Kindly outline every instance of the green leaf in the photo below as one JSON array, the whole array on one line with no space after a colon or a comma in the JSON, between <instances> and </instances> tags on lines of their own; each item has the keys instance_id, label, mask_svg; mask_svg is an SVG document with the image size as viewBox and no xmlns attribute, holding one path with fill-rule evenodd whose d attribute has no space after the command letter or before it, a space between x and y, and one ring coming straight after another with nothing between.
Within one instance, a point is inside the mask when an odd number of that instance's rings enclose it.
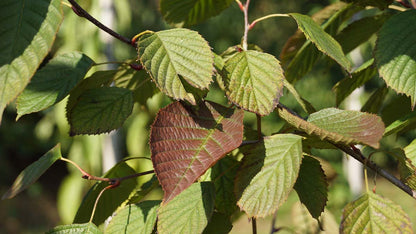
<instances>
[{"instance_id":1,"label":"green leaf","mask_svg":"<svg viewBox=\"0 0 416 234\"><path fill-rule=\"evenodd\" d=\"M361 112L375 113L375 114L379 113L381 108L382 108L383 100L384 102L389 91L386 85L382 85L384 86L380 87L373 92L373 93L368 99L361 109Z\"/></svg>"},{"instance_id":2,"label":"green leaf","mask_svg":"<svg viewBox=\"0 0 416 234\"><path fill-rule=\"evenodd\" d=\"M385 14L376 15L363 18L359 20L355 21L349 25L334 37L339 43L342 47L345 54L347 54L357 47L361 44L368 41L371 37L373 35L377 32L388 18L392 15L388 13L383 13Z\"/></svg>"},{"instance_id":3,"label":"green leaf","mask_svg":"<svg viewBox=\"0 0 416 234\"><path fill-rule=\"evenodd\" d=\"M115 234L122 233L151 234L154 228L156 222L157 214L157 210L160 204L160 201L145 201L143 202L129 205L117 211L117 213L112 218L105 230L105 233L113 233Z\"/></svg>"},{"instance_id":4,"label":"green leaf","mask_svg":"<svg viewBox=\"0 0 416 234\"><path fill-rule=\"evenodd\" d=\"M146 32L139 38L138 45L138 55L141 62L152 78L160 90L167 95L177 100L186 100L195 105L197 97L190 91L188 86L203 90L208 88L212 80L214 56L208 44L197 32L186 29L173 29L157 32Z\"/></svg>"},{"instance_id":5,"label":"green leaf","mask_svg":"<svg viewBox=\"0 0 416 234\"><path fill-rule=\"evenodd\" d=\"M93 223L97 225L101 224L128 198L131 193L137 186L137 180L133 179L129 179L121 182L119 186L109 190L105 191L98 202L95 214L93 218ZM103 189L109 185L107 182L96 182L92 187L85 196L81 205L80 206L74 219L74 223L80 223L89 222L93 207L98 195ZM107 172L103 177L108 178L119 178L124 176L128 176L137 173L124 162L120 162Z\"/></svg>"},{"instance_id":6,"label":"green leaf","mask_svg":"<svg viewBox=\"0 0 416 234\"><path fill-rule=\"evenodd\" d=\"M371 192L368 192L353 202L349 203L344 209L340 229L340 233L413 233L412 225L408 216L402 209L401 207L389 200Z\"/></svg>"},{"instance_id":7,"label":"green leaf","mask_svg":"<svg viewBox=\"0 0 416 234\"><path fill-rule=\"evenodd\" d=\"M235 212L237 208L236 203L237 201L233 190L234 186L234 179L238 169L240 162L230 156L226 156L220 160L212 167L211 176L211 180L213 181L215 188L215 207L218 212L225 214L230 215Z\"/></svg>"},{"instance_id":8,"label":"green leaf","mask_svg":"<svg viewBox=\"0 0 416 234\"><path fill-rule=\"evenodd\" d=\"M154 188L159 187L159 183L157 179L156 175L153 175L150 180L142 184L134 193L130 195L128 202L128 204L134 204L140 202L145 196L151 192Z\"/></svg>"},{"instance_id":9,"label":"green leaf","mask_svg":"<svg viewBox=\"0 0 416 234\"><path fill-rule=\"evenodd\" d=\"M70 131L70 135L87 134L98 134L108 132L121 126L131 113L133 108L133 99L131 90L114 87L103 87L105 88L90 89L86 91L81 95L79 97L76 104L68 115L68 119L71 127Z\"/></svg>"},{"instance_id":10,"label":"green leaf","mask_svg":"<svg viewBox=\"0 0 416 234\"><path fill-rule=\"evenodd\" d=\"M311 103L301 97L297 91L294 86L285 79L284 80L284 85L295 98L298 103L299 103L304 111L309 114L310 114L317 111L316 110L312 105Z\"/></svg>"},{"instance_id":11,"label":"green leaf","mask_svg":"<svg viewBox=\"0 0 416 234\"><path fill-rule=\"evenodd\" d=\"M53 148L36 161L28 166L21 172L15 180L13 184L7 192L2 196L2 200L12 198L24 190L32 184L55 162L61 158L60 143Z\"/></svg>"},{"instance_id":12,"label":"green leaf","mask_svg":"<svg viewBox=\"0 0 416 234\"><path fill-rule=\"evenodd\" d=\"M85 223L81 224L76 224L64 225L58 226L45 233L48 234L68 234L72 233L76 234L80 233L87 234L101 234L102 232L92 223Z\"/></svg>"},{"instance_id":13,"label":"green leaf","mask_svg":"<svg viewBox=\"0 0 416 234\"><path fill-rule=\"evenodd\" d=\"M202 102L195 110L188 106L179 102L175 102L160 110L151 128L150 140L150 144L152 155L152 161L159 181L164 191L164 202L166 203L187 188L220 159L240 145L243 138L243 118L244 112L241 110L223 107L221 105L209 102Z\"/></svg>"},{"instance_id":14,"label":"green leaf","mask_svg":"<svg viewBox=\"0 0 416 234\"><path fill-rule=\"evenodd\" d=\"M311 70L313 66L323 55L319 51L309 39L301 46L296 46L291 53L296 55L291 59L289 65L288 62L291 56L288 57L284 54L281 55L282 61L284 65L285 69L285 75L287 80L292 83L300 79ZM338 11L331 16L322 26L322 27L328 34L332 35L336 35L343 22L347 20L354 14L362 9L351 4L346 4L340 3L334 6ZM330 14L332 11L329 11ZM291 47L293 46L287 45Z\"/></svg>"},{"instance_id":15,"label":"green leaf","mask_svg":"<svg viewBox=\"0 0 416 234\"><path fill-rule=\"evenodd\" d=\"M215 190L213 184L210 182L203 182L201 183L194 183L180 194L174 198L168 203L162 204L158 212L158 220L157 222L158 232L162 234L167 233L201 233L207 225L210 219L214 209Z\"/></svg>"},{"instance_id":16,"label":"green leaf","mask_svg":"<svg viewBox=\"0 0 416 234\"><path fill-rule=\"evenodd\" d=\"M412 112L395 121L385 128L384 136L386 136L397 133L401 131L406 128L406 127L411 126L416 123L416 112Z\"/></svg>"},{"instance_id":17,"label":"green leaf","mask_svg":"<svg viewBox=\"0 0 416 234\"><path fill-rule=\"evenodd\" d=\"M351 94L355 89L360 87L368 81L377 74L377 70L374 66L374 59L370 59L354 71L351 75L346 77L333 86L333 90L336 95L336 106L339 106L343 100Z\"/></svg>"},{"instance_id":18,"label":"green leaf","mask_svg":"<svg viewBox=\"0 0 416 234\"><path fill-rule=\"evenodd\" d=\"M244 155L241 166L238 171L235 184L235 191L240 209L245 211L249 217L265 217L275 212L286 200L295 183L299 170L302 157L302 146L301 137L293 134L278 134L269 137L265 137L264 141L241 148Z\"/></svg>"},{"instance_id":19,"label":"green leaf","mask_svg":"<svg viewBox=\"0 0 416 234\"><path fill-rule=\"evenodd\" d=\"M118 68L117 72L114 78L114 85L117 87L129 89L133 92L133 97L134 101L140 103L141 105L145 105L147 100L155 94L159 92L159 90L156 86L152 81L150 77L145 71L146 70L142 70L136 71L138 70L131 69L129 65L124 64Z\"/></svg>"},{"instance_id":20,"label":"green leaf","mask_svg":"<svg viewBox=\"0 0 416 234\"><path fill-rule=\"evenodd\" d=\"M252 50L240 52L228 59L226 61L222 72L227 96L229 100L244 109L262 115L262 116L267 115L275 108L282 93L284 75L279 61L272 55Z\"/></svg>"},{"instance_id":21,"label":"green leaf","mask_svg":"<svg viewBox=\"0 0 416 234\"><path fill-rule=\"evenodd\" d=\"M233 226L230 220L230 217L221 213L215 212L214 212L211 219L205 229L204 228L203 234L227 234L231 231Z\"/></svg>"},{"instance_id":22,"label":"green leaf","mask_svg":"<svg viewBox=\"0 0 416 234\"><path fill-rule=\"evenodd\" d=\"M319 50L333 59L347 71L351 71L351 65L349 61L342 50L342 49L338 42L308 16L296 13L288 14L295 19L299 27L299 29L303 31L307 39L311 40L316 46Z\"/></svg>"},{"instance_id":23,"label":"green leaf","mask_svg":"<svg viewBox=\"0 0 416 234\"><path fill-rule=\"evenodd\" d=\"M380 75L390 87L399 93L403 93L411 97L413 108L416 104L416 51L414 46L416 43L416 24L414 23L416 20L416 10L409 10L393 16L385 23L381 29L376 43L375 56L376 63L379 70Z\"/></svg>"},{"instance_id":24,"label":"green leaf","mask_svg":"<svg viewBox=\"0 0 416 234\"><path fill-rule=\"evenodd\" d=\"M404 149L398 148L400 149L394 149L390 151L389 150L389 154L394 156L398 161L398 171L400 176L400 180L410 187L413 191L414 190L416 189L416 167L412 162L412 160L408 158L406 153ZM409 153L409 149L407 149L407 153ZM413 154L413 158L414 160L414 156Z\"/></svg>"},{"instance_id":25,"label":"green leaf","mask_svg":"<svg viewBox=\"0 0 416 234\"><path fill-rule=\"evenodd\" d=\"M69 93L84 77L90 68L95 63L90 58L83 54L78 52L73 52L60 55L50 60L48 64L37 72L23 92L17 99L17 110L18 114L17 119L26 114L43 110L57 103L66 97Z\"/></svg>"},{"instance_id":26,"label":"green leaf","mask_svg":"<svg viewBox=\"0 0 416 234\"><path fill-rule=\"evenodd\" d=\"M217 15L228 7L234 1L232 0L212 1L208 0L160 0L160 10L164 18L168 23L177 27L187 27L202 22L207 19L216 15Z\"/></svg>"},{"instance_id":27,"label":"green leaf","mask_svg":"<svg viewBox=\"0 0 416 234\"><path fill-rule=\"evenodd\" d=\"M299 174L294 187L299 197L301 202L306 206L313 218L318 219L321 214L324 210L327 201L328 195L328 184L326 180L326 177L322 168L319 161L310 156L306 156L302 159L302 163L300 167Z\"/></svg>"},{"instance_id":28,"label":"green leaf","mask_svg":"<svg viewBox=\"0 0 416 234\"><path fill-rule=\"evenodd\" d=\"M20 93L21 93L51 48L56 34L63 19L63 13L61 7L61 0L46 0L26 1L2 0L0 4L0 26L1 30L0 37L0 51L2 51L0 58L0 121L1 123L2 114L6 105L12 101Z\"/></svg>"},{"instance_id":29,"label":"green leaf","mask_svg":"<svg viewBox=\"0 0 416 234\"><path fill-rule=\"evenodd\" d=\"M290 124L300 130L304 131L308 134L317 136L322 140L328 140L335 143L342 143L347 145L352 144L364 144L375 148L379 148L379 142L383 135L384 129L384 125L380 117L373 114L370 114L357 111L341 110L334 108L329 108L313 113L309 117L307 122L299 117L294 115L285 109L279 107L278 111L281 118L282 118Z\"/></svg>"},{"instance_id":30,"label":"green leaf","mask_svg":"<svg viewBox=\"0 0 416 234\"><path fill-rule=\"evenodd\" d=\"M407 158L411 160L413 165L416 165L416 140L413 140L410 144L403 149Z\"/></svg>"},{"instance_id":31,"label":"green leaf","mask_svg":"<svg viewBox=\"0 0 416 234\"><path fill-rule=\"evenodd\" d=\"M353 2L353 3L364 7L367 6L374 6L379 8L382 10L383 10L389 6L393 1L394 0L342 0L348 2Z\"/></svg>"}]
</instances>

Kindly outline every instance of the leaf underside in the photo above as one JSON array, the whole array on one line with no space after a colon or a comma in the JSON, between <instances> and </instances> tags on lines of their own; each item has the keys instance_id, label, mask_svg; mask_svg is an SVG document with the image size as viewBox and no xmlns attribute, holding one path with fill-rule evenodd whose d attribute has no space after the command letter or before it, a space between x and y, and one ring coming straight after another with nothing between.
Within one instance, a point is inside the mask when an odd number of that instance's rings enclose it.
<instances>
[{"instance_id":1,"label":"leaf underside","mask_svg":"<svg viewBox=\"0 0 416 234\"><path fill-rule=\"evenodd\" d=\"M368 192L353 202L349 203L344 209L340 229L340 233L413 233L412 225L408 216L402 209L400 206L385 198L371 192Z\"/></svg>"},{"instance_id":2,"label":"leaf underside","mask_svg":"<svg viewBox=\"0 0 416 234\"><path fill-rule=\"evenodd\" d=\"M208 44L197 32L187 29L173 29L157 32L148 32L143 34L138 41L138 55L141 62L152 78L160 90L167 95L177 100L185 100L195 105L198 98L198 90L206 90L212 81L214 56Z\"/></svg>"},{"instance_id":3,"label":"leaf underside","mask_svg":"<svg viewBox=\"0 0 416 234\"><path fill-rule=\"evenodd\" d=\"M300 136L291 134L278 134L266 138L261 142L241 148L244 155L241 166L238 171L235 184L235 191L240 209L246 212L249 217L264 217L273 213L284 203L293 187L297 178L302 157L302 145Z\"/></svg>"},{"instance_id":4,"label":"leaf underside","mask_svg":"<svg viewBox=\"0 0 416 234\"><path fill-rule=\"evenodd\" d=\"M2 0L0 3L0 51L2 51L0 58L0 121L1 123L2 114L6 105L12 101L25 87L51 48L56 34L63 19L63 14L60 0L44 0L28 1Z\"/></svg>"},{"instance_id":5,"label":"leaf underside","mask_svg":"<svg viewBox=\"0 0 416 234\"><path fill-rule=\"evenodd\" d=\"M99 234L103 233L98 229L97 225L96 227L93 223L83 223L81 224L76 224L64 225L58 226L45 233L48 234L55 234L74 233L93 234Z\"/></svg>"},{"instance_id":6,"label":"leaf underside","mask_svg":"<svg viewBox=\"0 0 416 234\"><path fill-rule=\"evenodd\" d=\"M157 177L164 191L164 202L168 202L182 191L188 187L208 169L229 152L236 148L241 144L243 136L243 110L227 108L211 102L203 102L194 110L190 107L179 102L175 102L160 110L151 128L150 140L150 144L152 155L152 160Z\"/></svg>"},{"instance_id":7,"label":"leaf underside","mask_svg":"<svg viewBox=\"0 0 416 234\"><path fill-rule=\"evenodd\" d=\"M283 108L279 108L278 111L280 116L290 124L300 130L304 131L308 134L317 136L322 140L327 140L334 143L340 143L348 145L353 144L361 144L368 145L375 148L379 148L379 142L383 135L384 131L384 124L381 119L377 115L356 111L342 110L334 108L328 108L314 113L309 116L308 121L306 121L292 114Z\"/></svg>"}]
</instances>

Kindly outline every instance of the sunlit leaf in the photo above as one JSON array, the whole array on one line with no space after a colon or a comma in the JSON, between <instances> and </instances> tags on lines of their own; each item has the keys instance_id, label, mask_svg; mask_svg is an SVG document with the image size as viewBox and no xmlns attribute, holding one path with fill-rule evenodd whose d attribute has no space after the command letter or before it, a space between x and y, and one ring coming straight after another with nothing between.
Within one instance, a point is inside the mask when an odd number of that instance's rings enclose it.
<instances>
[{"instance_id":1,"label":"sunlit leaf","mask_svg":"<svg viewBox=\"0 0 416 234\"><path fill-rule=\"evenodd\" d=\"M53 148L36 161L24 169L18 176L15 180L13 184L10 188L2 197L3 200L12 198L32 184L51 166L58 160L63 156L61 156L60 143Z\"/></svg>"},{"instance_id":2,"label":"sunlit leaf","mask_svg":"<svg viewBox=\"0 0 416 234\"><path fill-rule=\"evenodd\" d=\"M326 203L328 199L328 184L323 170L322 169L319 161L309 156L305 156L302 160L302 163L300 168L299 175L294 186L294 190L295 189L299 197L301 202L306 206L313 218L317 219L321 214L324 210Z\"/></svg>"},{"instance_id":3,"label":"sunlit leaf","mask_svg":"<svg viewBox=\"0 0 416 234\"><path fill-rule=\"evenodd\" d=\"M412 112L395 121L388 126L386 128L384 134L386 136L400 132L408 126L410 126L416 123L416 112Z\"/></svg>"},{"instance_id":4,"label":"sunlit leaf","mask_svg":"<svg viewBox=\"0 0 416 234\"><path fill-rule=\"evenodd\" d=\"M46 0L26 1L2 0L0 3L0 26L1 30L0 37L0 51L2 51L0 58L0 123L4 108L9 103L23 90L51 48L56 34L63 19L63 14L60 0Z\"/></svg>"},{"instance_id":5,"label":"sunlit leaf","mask_svg":"<svg viewBox=\"0 0 416 234\"><path fill-rule=\"evenodd\" d=\"M376 43L375 56L376 63L379 70L380 75L390 87L399 93L403 93L412 98L412 106L414 107L416 103L416 50L413 48L416 43L416 24L414 23L416 20L416 10L409 10L393 16L385 23L381 29Z\"/></svg>"},{"instance_id":6,"label":"sunlit leaf","mask_svg":"<svg viewBox=\"0 0 416 234\"><path fill-rule=\"evenodd\" d=\"M272 55L252 50L248 50L237 53L225 61L225 63L222 74L223 76L226 93L229 100L244 109L262 115L268 115L275 108L282 93L284 75L279 61Z\"/></svg>"},{"instance_id":7,"label":"sunlit leaf","mask_svg":"<svg viewBox=\"0 0 416 234\"><path fill-rule=\"evenodd\" d=\"M300 136L289 134L278 134L269 137L265 137L261 142L241 148L244 155L241 166L238 171L235 184L235 191L240 209L246 212L249 217L265 217L275 212L286 200L296 181L298 174L302 157L302 145Z\"/></svg>"},{"instance_id":8,"label":"sunlit leaf","mask_svg":"<svg viewBox=\"0 0 416 234\"><path fill-rule=\"evenodd\" d=\"M353 202L347 204L344 209L340 229L340 233L413 233L412 225L408 216L402 209L400 206L385 198L371 192L368 192Z\"/></svg>"},{"instance_id":9,"label":"sunlit leaf","mask_svg":"<svg viewBox=\"0 0 416 234\"><path fill-rule=\"evenodd\" d=\"M131 90L114 87L103 87L105 88L90 89L86 91L81 95L79 97L76 104L68 115L68 119L70 124L70 135L87 134L98 134L108 132L117 128L120 127L131 113L133 108L133 99Z\"/></svg>"},{"instance_id":10,"label":"sunlit leaf","mask_svg":"<svg viewBox=\"0 0 416 234\"><path fill-rule=\"evenodd\" d=\"M105 233L113 233L115 234L124 233L151 234L154 228L156 222L157 214L157 210L161 201L145 201L143 202L129 205L117 211L117 212L112 218L109 224L105 229Z\"/></svg>"},{"instance_id":11,"label":"sunlit leaf","mask_svg":"<svg viewBox=\"0 0 416 234\"><path fill-rule=\"evenodd\" d=\"M306 121L299 117L294 115L284 108L278 108L279 115L290 124L300 130L304 131L308 134L317 136L322 140L328 140L335 143L352 144L364 144L375 148L379 148L379 142L383 135L384 129L384 125L380 117L375 115L356 111L342 110L334 108L328 108L314 113L309 116L308 121Z\"/></svg>"},{"instance_id":12,"label":"sunlit leaf","mask_svg":"<svg viewBox=\"0 0 416 234\"><path fill-rule=\"evenodd\" d=\"M199 23L209 18L218 14L229 6L234 0L223 0L219 1L203 0L160 0L160 10L164 18L168 23L177 27L185 27Z\"/></svg>"},{"instance_id":13,"label":"sunlit leaf","mask_svg":"<svg viewBox=\"0 0 416 234\"><path fill-rule=\"evenodd\" d=\"M214 209L214 205L215 193L213 184L210 182L203 182L201 183L194 183L180 194L172 199L170 202L161 206L158 212L158 222L157 220L158 233L164 234L165 233L187 233L191 234L196 233L201 233L207 225L210 219Z\"/></svg>"},{"instance_id":14,"label":"sunlit leaf","mask_svg":"<svg viewBox=\"0 0 416 234\"><path fill-rule=\"evenodd\" d=\"M17 110L18 114L17 119L26 114L39 111L47 108L57 103L67 96L72 88L76 86L78 82L82 80L94 62L90 58L83 54L78 52L73 52L60 55L50 60L48 64L37 72L23 92L17 99Z\"/></svg>"},{"instance_id":15,"label":"sunlit leaf","mask_svg":"<svg viewBox=\"0 0 416 234\"><path fill-rule=\"evenodd\" d=\"M71 233L75 234L79 233L88 234L99 234L103 233L98 229L97 225L96 227L93 223L84 223L80 224L74 224L58 226L46 232L46 234L71 234Z\"/></svg>"},{"instance_id":16,"label":"sunlit leaf","mask_svg":"<svg viewBox=\"0 0 416 234\"><path fill-rule=\"evenodd\" d=\"M345 55L341 47L337 41L327 33L316 23L308 16L296 13L288 14L295 19L298 24L299 28L305 33L306 38L312 41L320 51L327 55L333 59L347 71L350 71L351 67L350 62Z\"/></svg>"},{"instance_id":17,"label":"sunlit leaf","mask_svg":"<svg viewBox=\"0 0 416 234\"><path fill-rule=\"evenodd\" d=\"M177 100L186 100L193 104L196 104L197 97L195 97L196 93L191 88L203 90L207 89L212 81L214 56L208 44L197 32L186 29L172 29L158 32L150 32L144 33L139 39L138 44L138 55L140 60L153 79L160 90L167 95Z\"/></svg>"},{"instance_id":18,"label":"sunlit leaf","mask_svg":"<svg viewBox=\"0 0 416 234\"><path fill-rule=\"evenodd\" d=\"M160 110L151 128L150 143L152 154L152 160L156 174L164 191L164 202L168 202L182 191L188 187L208 169L229 152L235 149L241 144L243 136L243 110L227 108L211 102L203 102L195 109L179 102L176 102Z\"/></svg>"},{"instance_id":19,"label":"sunlit leaf","mask_svg":"<svg viewBox=\"0 0 416 234\"><path fill-rule=\"evenodd\" d=\"M356 89L363 85L373 77L377 74L377 71L373 64L374 60L370 59L354 71L351 75L346 77L333 86L333 90L336 95L336 106L339 106L343 100L347 97Z\"/></svg>"},{"instance_id":20,"label":"sunlit leaf","mask_svg":"<svg viewBox=\"0 0 416 234\"><path fill-rule=\"evenodd\" d=\"M128 198L132 191L136 188L137 184L137 179L129 179L121 182L119 186L112 189L106 190L102 195L98 202L95 214L93 218L93 223L97 225L101 224ZM98 195L103 189L109 185L108 182L96 182L92 187L85 196L80 206L74 219L74 223L81 223L88 222L90 219L93 207ZM120 162L107 172L103 177L108 178L119 178L124 176L128 176L137 173L124 162Z\"/></svg>"}]
</instances>

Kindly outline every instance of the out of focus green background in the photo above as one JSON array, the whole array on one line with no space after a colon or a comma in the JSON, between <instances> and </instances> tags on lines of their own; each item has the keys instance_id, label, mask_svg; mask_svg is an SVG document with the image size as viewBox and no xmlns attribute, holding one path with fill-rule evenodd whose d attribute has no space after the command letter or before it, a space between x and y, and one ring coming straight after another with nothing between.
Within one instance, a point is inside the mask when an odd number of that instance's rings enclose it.
<instances>
[{"instance_id":1,"label":"out of focus green background","mask_svg":"<svg viewBox=\"0 0 416 234\"><path fill-rule=\"evenodd\" d=\"M15 122L16 112L13 104L6 109L0 128L0 194L6 191L20 171L33 162L59 142L61 143L63 156L75 161L90 173L96 175L103 174L101 155L107 138L107 134L99 136L78 136L70 138L68 134L69 128L65 118L65 99L57 106L38 113L27 115ZM13 199L0 201L0 233L34 233L43 232L54 226L71 222L83 196L93 182L82 180L78 171L62 162L58 162L27 190ZM50 54L49 59L55 54L77 50L82 51L98 63L110 60L119 61L136 58L136 52L130 47L118 41L108 41L99 30L89 22L75 15L69 7L64 6L65 17L53 49ZM149 157L148 141L149 127L159 108L167 104L170 100L159 93L148 101L146 105L136 106L132 115L117 133L119 141L119 151L123 157L132 156ZM115 14L113 29L129 38L145 30L157 31L169 28L158 11L158 0L112 0L112 9ZM193 27L207 40L214 51L219 54L231 46L239 44L243 33L243 16L235 2L229 9L200 25ZM326 67L325 61L321 61L307 76L296 84L298 91L318 109L335 106L335 99L331 87L345 75L339 69ZM278 58L285 41L298 29L293 19L277 18L258 23L249 35L249 43L257 44L265 51ZM313 153L331 163L331 168L327 171L335 176L331 179L328 207L336 229L336 223L340 221L343 206L355 198L351 194L342 169L342 153L334 150L313 151ZM282 13L297 12L310 15L327 5L337 1L313 0L252 0L250 8L250 20L272 13ZM369 182L371 189L376 185L377 192L401 205L416 224L416 202L398 189L369 172ZM277 214L278 226L289 227L283 231L299 231L299 224L307 220L300 209L293 205L298 199L294 192ZM382 142L385 149L408 145L415 135L411 132L403 137L392 136ZM263 119L264 134L270 134L279 130L283 124L274 113ZM98 18L103 14L102 0L79 1L92 15ZM396 162L387 155L380 153L373 156L373 160L394 173ZM232 233L251 233L251 225L243 214L235 223ZM305 115L290 95L286 93L281 100L283 104ZM213 86L208 98L225 104L224 94ZM270 233L270 218L258 220L259 233ZM366 86L362 99L363 102L380 82L376 80ZM364 58L371 54L374 39L360 47ZM406 98L390 95L388 103L403 103L410 102ZM139 170L149 169L152 163L141 161L131 166ZM246 126L255 126L255 115L246 114L245 122ZM93 69L110 69L103 66L98 66Z\"/></svg>"}]
</instances>

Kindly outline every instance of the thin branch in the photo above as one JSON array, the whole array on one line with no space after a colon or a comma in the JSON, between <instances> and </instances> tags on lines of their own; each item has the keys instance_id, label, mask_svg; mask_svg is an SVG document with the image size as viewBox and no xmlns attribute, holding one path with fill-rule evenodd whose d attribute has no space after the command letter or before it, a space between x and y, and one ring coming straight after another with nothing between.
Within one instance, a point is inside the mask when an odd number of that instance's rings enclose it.
<instances>
[{"instance_id":1,"label":"thin branch","mask_svg":"<svg viewBox=\"0 0 416 234\"><path fill-rule=\"evenodd\" d=\"M111 180L121 181L126 180L132 178L139 177L141 176L150 174L154 173L154 170L151 170L147 171L139 173L133 174L131 175L118 178L112 179Z\"/></svg>"},{"instance_id":2,"label":"thin branch","mask_svg":"<svg viewBox=\"0 0 416 234\"><path fill-rule=\"evenodd\" d=\"M257 225L256 218L252 217L251 219L252 223L252 232L253 234L257 234Z\"/></svg>"},{"instance_id":3,"label":"thin branch","mask_svg":"<svg viewBox=\"0 0 416 234\"><path fill-rule=\"evenodd\" d=\"M247 50L248 46L248 41L247 43L248 37L249 26L248 17L248 12L250 1L251 0L247 0L244 7L243 11L244 15L244 32L242 44L243 48L243 50Z\"/></svg>"},{"instance_id":4,"label":"thin branch","mask_svg":"<svg viewBox=\"0 0 416 234\"><path fill-rule=\"evenodd\" d=\"M75 0L67 0L71 3L72 7L71 7L74 12L79 16L85 18L99 28L106 32L112 36L125 43L136 48L137 46L136 44L132 42L129 38L123 36L117 33L103 24L92 16L86 11L78 4L77 4Z\"/></svg>"},{"instance_id":5,"label":"thin branch","mask_svg":"<svg viewBox=\"0 0 416 234\"><path fill-rule=\"evenodd\" d=\"M412 190L412 189L397 178L374 163L367 158L363 156L363 155L359 149L353 149L350 147L343 145L338 144L334 144L336 147L346 153L362 163L364 165L373 170L383 177L390 181L394 185L402 190L412 197L416 199L416 191Z\"/></svg>"}]
</instances>

